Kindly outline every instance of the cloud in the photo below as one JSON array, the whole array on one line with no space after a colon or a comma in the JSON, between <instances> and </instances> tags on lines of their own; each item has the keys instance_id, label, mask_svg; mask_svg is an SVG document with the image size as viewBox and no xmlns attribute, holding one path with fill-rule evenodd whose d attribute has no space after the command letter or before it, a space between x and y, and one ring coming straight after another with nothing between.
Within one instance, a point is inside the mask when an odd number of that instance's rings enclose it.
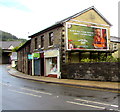
<instances>
[{"instance_id":1,"label":"cloud","mask_svg":"<svg viewBox=\"0 0 120 112\"><path fill-rule=\"evenodd\" d=\"M29 8L18 1L16 0L0 0L0 6L2 6L10 8L14 8L20 10L26 11L30 11L30 9Z\"/></svg>"},{"instance_id":2,"label":"cloud","mask_svg":"<svg viewBox=\"0 0 120 112\"><path fill-rule=\"evenodd\" d=\"M97 8L104 17L113 25L111 28L111 35L116 36L117 36L118 29L118 17L117 2L118 0L114 1L116 0L99 0L101 1L95 0L74 0L74 2L73 2L69 0L58 0L60 1L54 0L0 0L0 12L1 16L0 21L0 29L4 31L6 31L15 35L22 38L27 38L28 36L28 31L30 36L31 35L46 28L50 26L56 22L68 17L85 9L93 5ZM107 8L106 6L107 3Z\"/></svg>"}]
</instances>

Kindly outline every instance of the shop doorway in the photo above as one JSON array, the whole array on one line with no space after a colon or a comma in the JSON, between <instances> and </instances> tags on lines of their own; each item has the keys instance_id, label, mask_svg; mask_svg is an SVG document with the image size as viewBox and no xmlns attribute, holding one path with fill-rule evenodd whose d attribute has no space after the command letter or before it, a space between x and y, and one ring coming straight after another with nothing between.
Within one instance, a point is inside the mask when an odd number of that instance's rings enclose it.
<instances>
[{"instance_id":1,"label":"shop doorway","mask_svg":"<svg viewBox=\"0 0 120 112\"><path fill-rule=\"evenodd\" d=\"M40 61L41 69L41 76L44 76L44 53L41 53L40 58L41 56L41 63Z\"/></svg>"},{"instance_id":2,"label":"shop doorway","mask_svg":"<svg viewBox=\"0 0 120 112\"><path fill-rule=\"evenodd\" d=\"M34 59L34 75L37 76L41 75L41 69L40 71L41 66L40 63L40 59Z\"/></svg>"},{"instance_id":3,"label":"shop doorway","mask_svg":"<svg viewBox=\"0 0 120 112\"><path fill-rule=\"evenodd\" d=\"M31 75L32 75L32 60L28 60L28 74Z\"/></svg>"}]
</instances>

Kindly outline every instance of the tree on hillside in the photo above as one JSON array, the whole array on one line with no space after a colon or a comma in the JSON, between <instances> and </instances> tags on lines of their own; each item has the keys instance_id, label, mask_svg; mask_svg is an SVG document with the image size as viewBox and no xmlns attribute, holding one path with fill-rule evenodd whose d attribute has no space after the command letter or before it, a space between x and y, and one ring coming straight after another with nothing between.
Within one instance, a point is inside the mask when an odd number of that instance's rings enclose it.
<instances>
[{"instance_id":1,"label":"tree on hillside","mask_svg":"<svg viewBox=\"0 0 120 112\"><path fill-rule=\"evenodd\" d=\"M11 34L0 30L0 41L19 41L26 42L26 39L18 38L15 36Z\"/></svg>"}]
</instances>

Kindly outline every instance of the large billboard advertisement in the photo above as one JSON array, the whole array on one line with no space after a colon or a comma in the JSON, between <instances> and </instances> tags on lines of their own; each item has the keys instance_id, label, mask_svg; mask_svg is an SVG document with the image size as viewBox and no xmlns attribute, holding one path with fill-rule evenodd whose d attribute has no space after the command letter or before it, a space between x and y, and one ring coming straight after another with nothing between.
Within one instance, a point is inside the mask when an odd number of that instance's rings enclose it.
<instances>
[{"instance_id":1,"label":"large billboard advertisement","mask_svg":"<svg viewBox=\"0 0 120 112\"><path fill-rule=\"evenodd\" d=\"M87 50L107 50L108 46L107 48L107 39L108 41L107 29L105 28L93 26L82 25L78 24L71 23L67 23L66 25L67 37L67 50L84 50L82 49Z\"/></svg>"}]
</instances>

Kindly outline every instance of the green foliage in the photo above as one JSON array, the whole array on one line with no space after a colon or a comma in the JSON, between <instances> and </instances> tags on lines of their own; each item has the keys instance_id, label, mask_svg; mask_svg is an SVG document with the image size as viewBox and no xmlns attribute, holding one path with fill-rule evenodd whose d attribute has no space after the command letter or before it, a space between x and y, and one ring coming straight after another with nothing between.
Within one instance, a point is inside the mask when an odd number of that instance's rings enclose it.
<instances>
[{"instance_id":1,"label":"green foliage","mask_svg":"<svg viewBox=\"0 0 120 112\"><path fill-rule=\"evenodd\" d=\"M0 31L0 39L3 41L7 41L16 40L19 39L15 36L9 33L2 31Z\"/></svg>"},{"instance_id":2,"label":"green foliage","mask_svg":"<svg viewBox=\"0 0 120 112\"><path fill-rule=\"evenodd\" d=\"M117 58L111 57L113 56L109 56L106 58L106 62L117 62L118 61Z\"/></svg>"},{"instance_id":3,"label":"green foliage","mask_svg":"<svg viewBox=\"0 0 120 112\"><path fill-rule=\"evenodd\" d=\"M118 62L120 62L120 58L117 58Z\"/></svg>"},{"instance_id":4,"label":"green foliage","mask_svg":"<svg viewBox=\"0 0 120 112\"><path fill-rule=\"evenodd\" d=\"M103 53L102 55L101 53L100 58L98 61L102 62L106 62L106 57Z\"/></svg>"},{"instance_id":5,"label":"green foliage","mask_svg":"<svg viewBox=\"0 0 120 112\"><path fill-rule=\"evenodd\" d=\"M81 62L86 62L87 63L92 61L88 58L83 58L85 59L81 59Z\"/></svg>"},{"instance_id":6,"label":"green foliage","mask_svg":"<svg viewBox=\"0 0 120 112\"><path fill-rule=\"evenodd\" d=\"M19 38L18 40L22 42L23 44L22 45L28 40Z\"/></svg>"},{"instance_id":7,"label":"green foliage","mask_svg":"<svg viewBox=\"0 0 120 112\"><path fill-rule=\"evenodd\" d=\"M22 43L18 46L17 46L13 49L11 50L14 52L16 52L18 48L22 46L27 40L26 39L18 38L15 36L11 34L0 30L0 41L21 41ZM2 54L0 49L0 56Z\"/></svg>"},{"instance_id":8,"label":"green foliage","mask_svg":"<svg viewBox=\"0 0 120 112\"><path fill-rule=\"evenodd\" d=\"M16 46L16 47L12 49L12 52L17 52L17 50L18 50L20 46Z\"/></svg>"},{"instance_id":9,"label":"green foliage","mask_svg":"<svg viewBox=\"0 0 120 112\"><path fill-rule=\"evenodd\" d=\"M107 57L103 55L101 55L100 58L100 60L98 61L103 62L117 62L118 61L116 57L115 59L112 55L107 56Z\"/></svg>"},{"instance_id":10,"label":"green foliage","mask_svg":"<svg viewBox=\"0 0 120 112\"><path fill-rule=\"evenodd\" d=\"M120 58L117 58L119 59L112 57L114 56L109 56L105 57L104 55L101 55L99 60L97 59L91 59L87 58L81 59L81 62L87 63L90 62L120 62Z\"/></svg>"},{"instance_id":11,"label":"green foliage","mask_svg":"<svg viewBox=\"0 0 120 112\"><path fill-rule=\"evenodd\" d=\"M18 41L16 40L24 42L26 41L26 39L18 38L15 36L11 34L0 30L0 41Z\"/></svg>"},{"instance_id":12,"label":"green foliage","mask_svg":"<svg viewBox=\"0 0 120 112\"><path fill-rule=\"evenodd\" d=\"M21 43L19 46L14 47L12 50L12 52L17 52L17 50L26 42Z\"/></svg>"}]
</instances>

